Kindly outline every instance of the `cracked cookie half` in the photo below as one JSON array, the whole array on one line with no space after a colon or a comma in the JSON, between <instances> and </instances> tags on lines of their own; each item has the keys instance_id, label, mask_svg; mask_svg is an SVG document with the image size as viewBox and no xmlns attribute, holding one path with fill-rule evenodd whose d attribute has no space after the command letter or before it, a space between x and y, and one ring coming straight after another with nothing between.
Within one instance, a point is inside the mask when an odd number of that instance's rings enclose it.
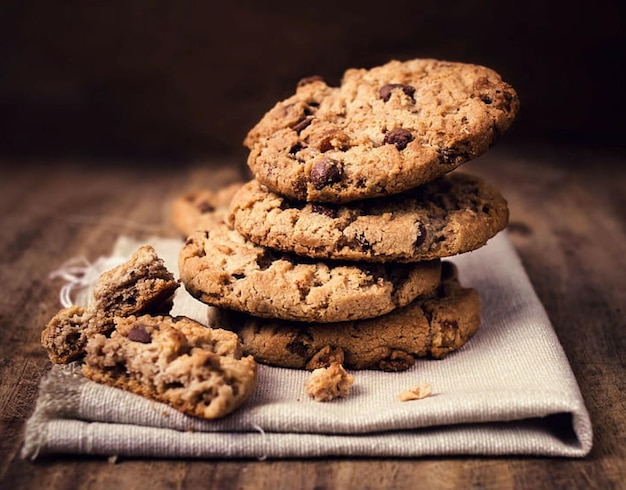
<instances>
[{"instance_id":1,"label":"cracked cookie half","mask_svg":"<svg viewBox=\"0 0 626 490\"><path fill-rule=\"evenodd\" d=\"M145 315L115 318L115 328L109 336L98 334L88 339L82 372L87 378L100 383L123 389L148 398L168 404L186 414L208 419L221 417L231 412L243 404L253 395L257 382L257 365L251 356L242 356L242 349L236 334L222 329L211 329L185 317L153 316Z\"/></svg>"}]
</instances>

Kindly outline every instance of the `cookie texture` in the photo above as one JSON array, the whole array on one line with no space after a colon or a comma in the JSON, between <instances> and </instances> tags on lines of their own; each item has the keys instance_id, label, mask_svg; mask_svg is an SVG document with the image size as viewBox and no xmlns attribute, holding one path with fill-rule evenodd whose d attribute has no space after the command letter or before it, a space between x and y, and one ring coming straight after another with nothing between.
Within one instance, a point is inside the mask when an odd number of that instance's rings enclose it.
<instances>
[{"instance_id":1,"label":"cookie texture","mask_svg":"<svg viewBox=\"0 0 626 490\"><path fill-rule=\"evenodd\" d=\"M338 205L311 203L290 200L269 190L256 179L245 184L233 198L228 219L236 229L251 241L269 248L316 258L379 262L415 262L451 256L479 248L508 223L508 206L500 192L477 177L459 172L454 172L436 180L400 194Z\"/></svg>"},{"instance_id":2,"label":"cookie texture","mask_svg":"<svg viewBox=\"0 0 626 490\"><path fill-rule=\"evenodd\" d=\"M238 182L226 186L215 191L206 189L187 192L173 200L171 207L171 216L172 224L182 236L187 237L194 231L208 227L211 227L213 223L223 220L224 214L227 212L230 201L235 193L244 183Z\"/></svg>"},{"instance_id":3,"label":"cookie texture","mask_svg":"<svg viewBox=\"0 0 626 490\"><path fill-rule=\"evenodd\" d=\"M461 287L451 264L447 262L441 285L437 292L427 299L418 299L407 306L380 317L366 320L333 324L307 324L263 319L242 315L236 320L229 318L229 314L225 312L225 320L232 325L239 324L238 333L243 345L244 353L252 355L259 362L288 368L315 369L338 363L350 369L370 369L388 371L403 371L413 366L416 357L428 356L439 359L462 347L480 326L480 298L475 289Z\"/></svg>"},{"instance_id":4,"label":"cookie texture","mask_svg":"<svg viewBox=\"0 0 626 490\"><path fill-rule=\"evenodd\" d=\"M60 310L47 324L41 335L41 343L46 350L51 361L56 364L65 364L82 358L84 354L84 348L89 337L96 334L109 331L112 327L111 320L93 311L81 306L72 306Z\"/></svg>"},{"instance_id":5,"label":"cookie texture","mask_svg":"<svg viewBox=\"0 0 626 490\"><path fill-rule=\"evenodd\" d=\"M243 143L250 149L248 164L257 179L275 192L295 199L317 202L344 202L398 193L437 178L485 152L511 125L519 109L519 100L515 90L494 71L484 66L427 59L416 59L405 61L394 60L384 65L368 69L350 69L346 71L339 87L328 86L320 77L311 77L300 82L294 95L275 104L249 132Z\"/></svg>"},{"instance_id":6,"label":"cookie texture","mask_svg":"<svg viewBox=\"0 0 626 490\"><path fill-rule=\"evenodd\" d=\"M172 273L166 268L153 247L149 245L144 245L137 250L127 262L101 274L94 289L94 302L93 309L104 312L112 316L124 316L142 313L164 313L169 311L172 305L171 300L173 295L179 284Z\"/></svg>"},{"instance_id":7,"label":"cookie texture","mask_svg":"<svg viewBox=\"0 0 626 490\"><path fill-rule=\"evenodd\" d=\"M139 248L127 262L101 274L95 286L92 300L87 307L75 306L61 309L47 324L41 333L41 343L47 350L50 360L55 363L67 363L80 359L84 354L84 348L88 338L96 334L109 332L114 328L113 317L166 312L171 309L173 295L180 284L167 269L152 246L146 245Z\"/></svg>"},{"instance_id":8,"label":"cookie texture","mask_svg":"<svg viewBox=\"0 0 626 490\"><path fill-rule=\"evenodd\" d=\"M218 329L210 329L188 318L144 315L115 318L115 330L108 336L98 334L88 339L82 371L84 375L93 381L123 389L160 402L166 403L187 414L208 419L223 417L245 403L254 392L257 381L257 366L252 357L244 357L236 333Z\"/></svg>"},{"instance_id":9,"label":"cookie texture","mask_svg":"<svg viewBox=\"0 0 626 490\"><path fill-rule=\"evenodd\" d=\"M430 293L437 287L440 277L440 260L434 260L411 264L376 264L313 260L291 254L275 252L265 247L255 245L224 223L219 223L209 230L198 231L189 236L179 254L179 268L181 280L188 292L206 304L249 313L259 317L311 322L335 322L379 316L409 303L417 296Z\"/></svg>"}]
</instances>

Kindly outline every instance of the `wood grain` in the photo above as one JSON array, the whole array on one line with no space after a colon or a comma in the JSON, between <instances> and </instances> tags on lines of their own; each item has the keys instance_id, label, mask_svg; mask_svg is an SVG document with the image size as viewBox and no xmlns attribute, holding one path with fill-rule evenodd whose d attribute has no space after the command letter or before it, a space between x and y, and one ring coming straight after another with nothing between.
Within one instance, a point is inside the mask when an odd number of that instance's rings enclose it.
<instances>
[{"instance_id":1,"label":"wood grain","mask_svg":"<svg viewBox=\"0 0 626 490\"><path fill-rule=\"evenodd\" d=\"M318 460L256 461L119 459L115 464L101 458L54 456L32 462L19 458L25 423L34 407L39 379L51 366L38 341L42 325L59 309L58 282L48 279L48 274L69 258L82 255L92 260L108 252L119 233L139 237L173 234L169 219L169 201L191 188L217 187L242 177L240 162L216 160L166 166L100 161L3 161L0 182L0 214L3 223L0 238L0 269L3 293L0 297L0 488L99 489L116 488L305 488L623 488L626 475L626 402L624 322L626 281L626 161L623 155L584 148L526 146L513 148L496 148L464 169L482 176L500 188L509 201L512 216L509 230L534 287L546 309L573 368L592 418L595 444L589 457L579 460L532 457L469 458L463 457L433 457L414 459L331 458Z\"/></svg>"}]
</instances>

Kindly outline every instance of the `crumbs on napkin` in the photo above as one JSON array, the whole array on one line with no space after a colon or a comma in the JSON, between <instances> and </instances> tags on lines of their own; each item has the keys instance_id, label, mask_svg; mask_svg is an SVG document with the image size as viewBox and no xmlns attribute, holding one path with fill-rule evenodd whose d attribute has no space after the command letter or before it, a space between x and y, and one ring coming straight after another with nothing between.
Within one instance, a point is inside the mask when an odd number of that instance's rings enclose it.
<instances>
[{"instance_id":1,"label":"crumbs on napkin","mask_svg":"<svg viewBox=\"0 0 626 490\"><path fill-rule=\"evenodd\" d=\"M354 376L346 372L341 364L337 362L333 362L327 367L322 367L314 370L305 382L305 387L307 394L315 400L321 402L330 401L338 397L342 398L348 396L349 390L354 381Z\"/></svg>"},{"instance_id":2,"label":"crumbs on napkin","mask_svg":"<svg viewBox=\"0 0 626 490\"><path fill-rule=\"evenodd\" d=\"M397 396L400 401L409 401L422 399L430 396L432 392L431 385L427 383L422 383L400 393Z\"/></svg>"}]
</instances>

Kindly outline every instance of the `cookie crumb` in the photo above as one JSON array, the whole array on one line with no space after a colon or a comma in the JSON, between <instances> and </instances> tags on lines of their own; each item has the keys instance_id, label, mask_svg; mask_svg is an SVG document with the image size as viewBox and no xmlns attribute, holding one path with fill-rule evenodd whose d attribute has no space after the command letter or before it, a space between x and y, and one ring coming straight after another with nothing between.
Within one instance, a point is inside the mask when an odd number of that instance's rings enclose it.
<instances>
[{"instance_id":1,"label":"cookie crumb","mask_svg":"<svg viewBox=\"0 0 626 490\"><path fill-rule=\"evenodd\" d=\"M305 383L305 387L307 394L315 400L321 402L330 401L339 397L346 397L354 380L354 376L346 372L342 365L336 362L332 362L327 368L324 367L315 369Z\"/></svg>"},{"instance_id":2,"label":"cookie crumb","mask_svg":"<svg viewBox=\"0 0 626 490\"><path fill-rule=\"evenodd\" d=\"M426 383L422 383L402 392L398 396L399 401L405 401L418 400L427 397L431 394L432 390L430 384Z\"/></svg>"}]
</instances>

